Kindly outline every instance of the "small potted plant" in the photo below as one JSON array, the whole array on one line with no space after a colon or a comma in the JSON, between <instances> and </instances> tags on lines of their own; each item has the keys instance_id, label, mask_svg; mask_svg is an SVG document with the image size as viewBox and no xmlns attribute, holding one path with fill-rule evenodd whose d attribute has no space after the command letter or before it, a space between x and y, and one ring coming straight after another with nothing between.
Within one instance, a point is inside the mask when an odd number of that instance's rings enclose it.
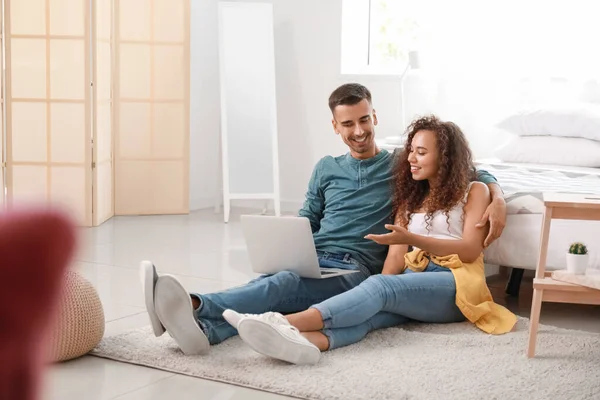
<instances>
[{"instance_id":1,"label":"small potted plant","mask_svg":"<svg viewBox=\"0 0 600 400\"><path fill-rule=\"evenodd\" d=\"M577 275L583 275L588 267L589 257L587 247L582 243L576 242L572 243L568 251L567 258L567 272Z\"/></svg>"}]
</instances>

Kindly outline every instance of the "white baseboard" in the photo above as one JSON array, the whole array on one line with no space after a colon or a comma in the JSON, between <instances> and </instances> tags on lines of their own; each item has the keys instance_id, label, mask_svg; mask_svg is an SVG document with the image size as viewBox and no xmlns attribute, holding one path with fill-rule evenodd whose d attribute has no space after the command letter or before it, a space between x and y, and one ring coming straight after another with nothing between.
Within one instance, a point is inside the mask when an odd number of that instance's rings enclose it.
<instances>
[{"instance_id":1,"label":"white baseboard","mask_svg":"<svg viewBox=\"0 0 600 400\"><path fill-rule=\"evenodd\" d=\"M251 209L262 210L266 207L267 211L272 212L274 211L273 204L272 202L263 200L231 200L231 208L238 208ZM286 200L281 200L280 202L281 212L284 214L291 214L296 215L302 206L303 201Z\"/></svg>"},{"instance_id":2,"label":"white baseboard","mask_svg":"<svg viewBox=\"0 0 600 400\"><path fill-rule=\"evenodd\" d=\"M282 200L281 202L281 206L282 212L286 213L290 213L297 214L300 209L301 209L304 202L303 201L287 200Z\"/></svg>"},{"instance_id":3,"label":"white baseboard","mask_svg":"<svg viewBox=\"0 0 600 400\"><path fill-rule=\"evenodd\" d=\"M190 199L190 211L192 211L209 208L213 208L215 203L215 198L213 197L201 197L197 198L194 198Z\"/></svg>"},{"instance_id":4,"label":"white baseboard","mask_svg":"<svg viewBox=\"0 0 600 400\"><path fill-rule=\"evenodd\" d=\"M263 200L232 200L231 205L232 209L239 208L262 211L266 206L268 211L273 211L273 206L272 202ZM303 200L281 200L280 204L282 213L287 214L297 214L303 204ZM216 198L204 198L191 201L190 206L190 210L196 210L209 208L213 208L216 202ZM223 204L222 200L219 200L219 204L222 210Z\"/></svg>"}]
</instances>

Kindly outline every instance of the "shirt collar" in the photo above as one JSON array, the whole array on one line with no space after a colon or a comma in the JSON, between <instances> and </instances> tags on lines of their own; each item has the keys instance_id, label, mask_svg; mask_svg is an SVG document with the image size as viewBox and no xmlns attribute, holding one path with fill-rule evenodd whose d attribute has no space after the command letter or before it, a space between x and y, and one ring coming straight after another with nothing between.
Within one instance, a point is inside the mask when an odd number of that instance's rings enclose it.
<instances>
[{"instance_id":1,"label":"shirt collar","mask_svg":"<svg viewBox=\"0 0 600 400\"><path fill-rule=\"evenodd\" d=\"M360 160L353 157L349 151L346 155L346 160L351 166L363 165L367 166L377 162L388 154L389 154L387 150L383 149L380 149L379 153L372 157L364 160Z\"/></svg>"}]
</instances>

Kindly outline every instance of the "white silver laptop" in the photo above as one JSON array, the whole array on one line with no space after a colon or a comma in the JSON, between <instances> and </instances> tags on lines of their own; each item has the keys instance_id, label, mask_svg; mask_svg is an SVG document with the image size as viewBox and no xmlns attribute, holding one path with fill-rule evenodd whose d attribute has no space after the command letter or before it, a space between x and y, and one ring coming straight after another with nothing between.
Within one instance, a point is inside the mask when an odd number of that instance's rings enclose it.
<instances>
[{"instance_id":1,"label":"white silver laptop","mask_svg":"<svg viewBox=\"0 0 600 400\"><path fill-rule=\"evenodd\" d=\"M359 271L331 268L320 268L309 221L306 217L282 217L255 215L241 215L241 223L253 272L264 274L273 274L283 271L292 271L304 278L323 279L353 273Z\"/></svg>"}]
</instances>

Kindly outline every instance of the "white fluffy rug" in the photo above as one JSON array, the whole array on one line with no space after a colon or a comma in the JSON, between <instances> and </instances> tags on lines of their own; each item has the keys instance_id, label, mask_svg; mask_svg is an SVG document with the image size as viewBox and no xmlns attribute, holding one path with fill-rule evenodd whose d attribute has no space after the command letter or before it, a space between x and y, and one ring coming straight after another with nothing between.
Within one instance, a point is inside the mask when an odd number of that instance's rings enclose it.
<instances>
[{"instance_id":1,"label":"white fluffy rug","mask_svg":"<svg viewBox=\"0 0 600 400\"><path fill-rule=\"evenodd\" d=\"M371 333L366 339L355 345L325 353L318 364L313 366L297 366L267 358L254 352L237 337L211 348L209 356L187 357L182 354L168 335L156 339L150 332L150 328L141 328L119 335L105 338L92 354L98 356L184 374L307 399L521 399L600 399L600 334L541 326L538 336L538 350L535 358L529 360L525 355L528 333L528 320L520 318L516 332L500 336L489 336L467 323L439 325L427 324L412 324Z\"/></svg>"}]
</instances>

